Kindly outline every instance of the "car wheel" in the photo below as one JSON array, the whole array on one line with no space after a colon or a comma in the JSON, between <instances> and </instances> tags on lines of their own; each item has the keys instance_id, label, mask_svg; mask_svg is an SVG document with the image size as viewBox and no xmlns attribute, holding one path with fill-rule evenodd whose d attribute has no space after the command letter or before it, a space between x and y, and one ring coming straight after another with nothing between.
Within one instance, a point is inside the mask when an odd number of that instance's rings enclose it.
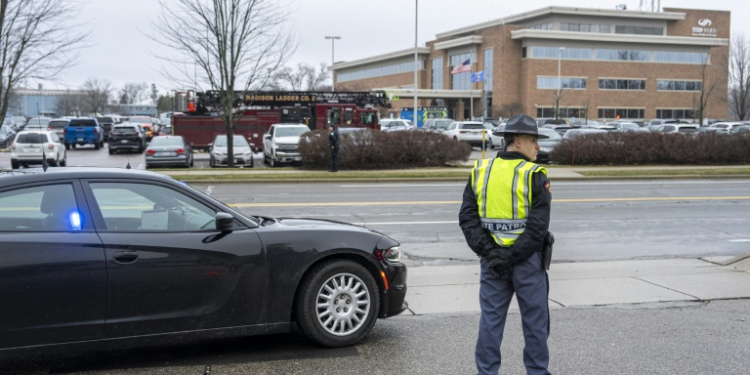
<instances>
[{"instance_id":1,"label":"car wheel","mask_svg":"<svg viewBox=\"0 0 750 375\"><path fill-rule=\"evenodd\" d=\"M72 148L75 149L77 148L77 144L73 143L75 144L72 144Z\"/></svg>"},{"instance_id":2,"label":"car wheel","mask_svg":"<svg viewBox=\"0 0 750 375\"><path fill-rule=\"evenodd\" d=\"M11 168L14 169L19 169L20 166L18 162L16 161L11 161Z\"/></svg>"},{"instance_id":3,"label":"car wheel","mask_svg":"<svg viewBox=\"0 0 750 375\"><path fill-rule=\"evenodd\" d=\"M272 168L274 168L276 165L275 159L273 155L270 155L269 158L269 166Z\"/></svg>"},{"instance_id":4,"label":"car wheel","mask_svg":"<svg viewBox=\"0 0 750 375\"><path fill-rule=\"evenodd\" d=\"M99 150L100 148L100 144L99 142L95 142L94 145L95 150Z\"/></svg>"},{"instance_id":5,"label":"car wheel","mask_svg":"<svg viewBox=\"0 0 750 375\"><path fill-rule=\"evenodd\" d=\"M67 155L65 154L63 158L63 160L58 163L59 166L64 167L67 165Z\"/></svg>"},{"instance_id":6,"label":"car wheel","mask_svg":"<svg viewBox=\"0 0 750 375\"><path fill-rule=\"evenodd\" d=\"M301 284L295 299L295 318L299 328L309 339L324 346L333 347L341 347L355 344L368 334L376 321L379 308L379 290L374 278L362 265L350 260L331 260L318 265L308 272Z\"/></svg>"},{"instance_id":7,"label":"car wheel","mask_svg":"<svg viewBox=\"0 0 750 375\"><path fill-rule=\"evenodd\" d=\"M110 155L114 154L114 150L110 147L108 147L108 151L109 155Z\"/></svg>"},{"instance_id":8,"label":"car wheel","mask_svg":"<svg viewBox=\"0 0 750 375\"><path fill-rule=\"evenodd\" d=\"M65 143L65 148L66 150L70 150L71 147L69 143Z\"/></svg>"}]
</instances>

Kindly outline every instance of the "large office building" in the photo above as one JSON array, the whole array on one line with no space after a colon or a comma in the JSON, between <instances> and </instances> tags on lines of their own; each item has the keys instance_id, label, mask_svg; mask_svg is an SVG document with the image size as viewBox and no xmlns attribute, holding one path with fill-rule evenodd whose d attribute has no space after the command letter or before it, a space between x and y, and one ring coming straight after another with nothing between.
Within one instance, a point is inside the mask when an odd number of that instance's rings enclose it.
<instances>
[{"instance_id":1,"label":"large office building","mask_svg":"<svg viewBox=\"0 0 750 375\"><path fill-rule=\"evenodd\" d=\"M702 101L704 118L725 118L727 114L727 86L730 27L730 11L665 8L662 12L562 7L552 6L529 12L440 33L424 47L417 48L418 90L418 107L438 106L448 108L448 115L455 119L485 116L497 118L523 112L537 117L555 117L555 109L559 108L561 118L613 119L697 118ZM384 90L394 97L392 112L413 106L415 49L411 48L354 61L340 62L333 65L336 90ZM471 72L451 74L453 69L468 60L471 65ZM472 72L483 71L485 81L471 83Z\"/></svg>"}]
</instances>

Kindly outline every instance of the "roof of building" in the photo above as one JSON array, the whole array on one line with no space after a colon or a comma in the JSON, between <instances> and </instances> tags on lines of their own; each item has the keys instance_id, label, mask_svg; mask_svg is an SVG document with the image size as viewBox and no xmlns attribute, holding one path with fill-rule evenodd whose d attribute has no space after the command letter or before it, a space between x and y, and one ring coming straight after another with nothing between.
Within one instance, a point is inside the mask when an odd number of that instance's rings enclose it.
<instances>
[{"instance_id":1,"label":"roof of building","mask_svg":"<svg viewBox=\"0 0 750 375\"><path fill-rule=\"evenodd\" d=\"M655 20L669 20L676 21L685 19L685 13L679 12L651 12L627 10L587 8L554 6L547 7L523 13L468 26L453 30L437 34L435 35L439 39L464 34L491 27L507 24L514 24L528 21L535 18L552 15L565 15L586 16L609 17L632 18Z\"/></svg>"},{"instance_id":2,"label":"roof of building","mask_svg":"<svg viewBox=\"0 0 750 375\"><path fill-rule=\"evenodd\" d=\"M716 46L729 46L729 40L725 38L712 38L690 37L674 36L652 35L612 34L600 33L588 33L548 30L523 29L511 31L511 39L534 39L557 40L568 40L598 42L634 43L643 44L663 44L678 45L701 46L709 47Z\"/></svg>"},{"instance_id":3,"label":"roof of building","mask_svg":"<svg viewBox=\"0 0 750 375\"><path fill-rule=\"evenodd\" d=\"M415 51L414 47L407 49L398 51L370 57L362 59L345 62L339 62L333 65L332 69L335 70L343 69L349 67L358 66L366 64L371 63L382 61L389 60L400 57L413 55ZM419 54L428 54L431 52L429 47L418 47L417 50Z\"/></svg>"}]
</instances>

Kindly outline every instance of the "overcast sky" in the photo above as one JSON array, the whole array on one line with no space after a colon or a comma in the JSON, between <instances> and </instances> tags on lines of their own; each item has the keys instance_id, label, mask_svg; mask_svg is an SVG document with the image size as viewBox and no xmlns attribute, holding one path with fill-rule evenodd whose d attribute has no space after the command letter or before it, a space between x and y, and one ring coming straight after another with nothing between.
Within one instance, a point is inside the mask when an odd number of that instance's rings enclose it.
<instances>
[{"instance_id":1,"label":"overcast sky","mask_svg":"<svg viewBox=\"0 0 750 375\"><path fill-rule=\"evenodd\" d=\"M299 43L298 49L287 65L295 65L299 62L314 64L331 61L331 42L323 38L327 35L337 35L343 38L336 41L336 61L352 60L413 47L414 39L414 0L287 0L295 11L289 15L289 23L294 27ZM162 75L163 63L153 55L170 54L170 50L150 40L147 35L154 33L152 25L160 9L156 0L88 0L81 8L80 21L91 30L91 47L84 51L79 64L65 71L59 79L70 88L77 88L89 77L107 80L119 87L128 82L156 83L161 92L177 88ZM419 5L419 45L434 39L436 34L461 27L553 5L614 9L617 4L626 4L629 10L638 10L639 0L558 0L552 1L528 0L515 2L496 0L420 0ZM727 10L732 12L732 33L747 32L747 18L750 14L750 2L737 0L661 0L662 7ZM56 84L44 83L45 87L61 87Z\"/></svg>"}]
</instances>

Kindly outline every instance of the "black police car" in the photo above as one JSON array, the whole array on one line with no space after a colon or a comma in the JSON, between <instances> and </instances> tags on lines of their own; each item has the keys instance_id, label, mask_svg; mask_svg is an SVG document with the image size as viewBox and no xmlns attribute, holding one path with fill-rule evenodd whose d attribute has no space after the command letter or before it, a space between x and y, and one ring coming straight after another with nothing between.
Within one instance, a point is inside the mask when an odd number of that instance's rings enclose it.
<instances>
[{"instance_id":1,"label":"black police car","mask_svg":"<svg viewBox=\"0 0 750 375\"><path fill-rule=\"evenodd\" d=\"M247 216L169 177L148 171L100 168L61 168L0 172L0 297L3 307L0 322L0 354L15 353L14 349L47 347L62 344L99 344L115 341L121 348L124 342L152 345L170 337L207 337L280 333L289 332L293 321L310 340L333 348L356 343L368 334L377 319L400 314L405 308L406 268L400 261L399 243L389 237L366 228L333 221Z\"/></svg>"}]
</instances>

